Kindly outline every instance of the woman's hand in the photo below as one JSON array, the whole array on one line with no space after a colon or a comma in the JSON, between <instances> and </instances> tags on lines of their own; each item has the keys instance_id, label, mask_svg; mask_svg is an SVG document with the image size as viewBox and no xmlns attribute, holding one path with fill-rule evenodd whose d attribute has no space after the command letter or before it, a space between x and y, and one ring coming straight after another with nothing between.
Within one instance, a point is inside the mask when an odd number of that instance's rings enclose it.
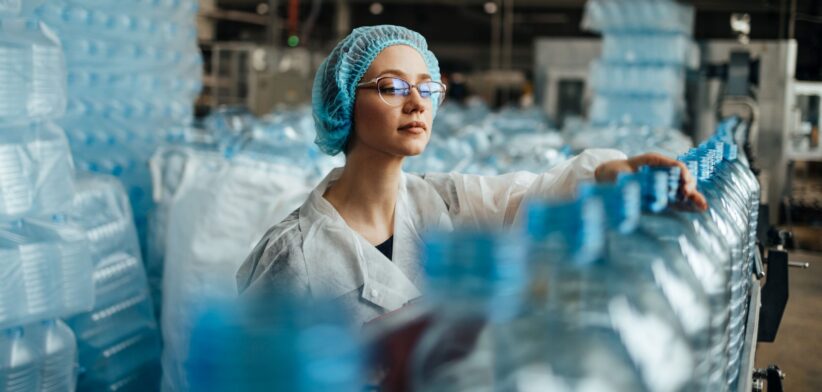
<instances>
[{"instance_id":1,"label":"woman's hand","mask_svg":"<svg viewBox=\"0 0 822 392\"><path fill-rule=\"evenodd\" d=\"M655 166L676 166L681 168L681 175L680 179L681 187L684 193L685 200L690 202L699 210L705 211L708 206L705 198L696 188L696 180L689 171L684 163L657 153L648 153L632 157L626 160L615 160L602 163L595 169L595 178L597 182L614 182L620 172L627 172L631 173L637 171L639 167L644 165Z\"/></svg>"}]
</instances>

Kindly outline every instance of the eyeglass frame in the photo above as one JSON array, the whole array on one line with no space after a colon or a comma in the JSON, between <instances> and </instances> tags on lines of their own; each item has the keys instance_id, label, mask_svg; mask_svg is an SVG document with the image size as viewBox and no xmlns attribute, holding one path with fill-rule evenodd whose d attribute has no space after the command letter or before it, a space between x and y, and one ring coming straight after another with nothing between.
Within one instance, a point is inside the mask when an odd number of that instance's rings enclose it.
<instances>
[{"instance_id":1,"label":"eyeglass frame","mask_svg":"<svg viewBox=\"0 0 822 392\"><path fill-rule=\"evenodd\" d=\"M356 87L357 89L364 88L373 89L377 90L380 99L387 105L391 107L398 107L403 105L403 103L396 105L392 105L388 103L379 90L379 81L388 78L398 79L409 85L409 94L403 97L407 99L410 94L410 89L416 88L419 95L420 91L418 85L421 83L434 83L440 85L442 89L441 93L442 97L436 105L441 105L444 101L446 97L447 86L439 81L429 80L415 84L412 83L398 76L384 75L383 76L379 76L369 81L358 83Z\"/></svg>"}]
</instances>

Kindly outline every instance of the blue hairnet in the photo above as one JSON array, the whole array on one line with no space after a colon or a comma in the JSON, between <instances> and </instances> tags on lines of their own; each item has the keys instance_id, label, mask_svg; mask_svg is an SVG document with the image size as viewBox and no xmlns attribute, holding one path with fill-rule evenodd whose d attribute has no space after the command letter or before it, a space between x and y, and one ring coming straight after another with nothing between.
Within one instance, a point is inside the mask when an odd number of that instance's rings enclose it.
<instances>
[{"instance_id":1,"label":"blue hairnet","mask_svg":"<svg viewBox=\"0 0 822 392\"><path fill-rule=\"evenodd\" d=\"M353 115L356 87L377 55L387 47L400 44L409 46L417 50L421 55L433 80L440 81L440 73L437 59L427 46L425 38L420 34L406 28L392 25L380 25L356 28L336 46L320 66L316 74L312 90L313 115L317 133L315 142L325 154L335 155L342 151L352 131ZM438 110L434 102L433 114Z\"/></svg>"}]
</instances>

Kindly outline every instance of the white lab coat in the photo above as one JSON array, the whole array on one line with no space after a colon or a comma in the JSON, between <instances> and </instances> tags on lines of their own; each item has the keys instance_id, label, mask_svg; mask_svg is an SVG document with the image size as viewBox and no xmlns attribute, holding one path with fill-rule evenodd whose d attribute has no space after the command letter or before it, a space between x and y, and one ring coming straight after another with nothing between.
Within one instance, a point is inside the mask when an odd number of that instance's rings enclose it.
<instances>
[{"instance_id":1,"label":"white lab coat","mask_svg":"<svg viewBox=\"0 0 822 392\"><path fill-rule=\"evenodd\" d=\"M394 310L421 295L423 273L419 255L422 233L431 229L449 230L455 227L507 227L518 222L520 205L528 198L559 197L571 195L580 181L593 180L595 168L604 161L627 158L622 152L605 149L590 149L540 175L527 172L518 172L496 176L482 176L453 173L441 173L421 175L402 173L395 213L393 255L391 261L360 235L350 228L330 203L321 195L341 174L341 168L334 169L311 193L303 205L269 230L241 266L237 274L237 285L240 292L261 293L270 289L283 290L313 297L334 298L346 307L355 322L364 323L386 312Z\"/></svg>"}]
</instances>

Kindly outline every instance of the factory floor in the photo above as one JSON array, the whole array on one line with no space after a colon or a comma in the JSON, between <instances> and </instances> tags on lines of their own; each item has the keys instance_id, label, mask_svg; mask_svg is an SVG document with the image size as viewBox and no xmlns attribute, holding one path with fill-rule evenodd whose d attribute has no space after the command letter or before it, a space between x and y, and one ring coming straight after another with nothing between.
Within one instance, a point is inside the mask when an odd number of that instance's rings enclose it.
<instances>
[{"instance_id":1,"label":"factory floor","mask_svg":"<svg viewBox=\"0 0 822 392\"><path fill-rule=\"evenodd\" d=\"M790 253L789 260L794 261L801 261L810 263L810 268L806 269L789 268L789 299L774 343L759 343L756 350L755 363L756 368L764 368L771 364L777 364L785 374L784 390L789 392L806 391L822 391L822 252L796 251ZM817 237L817 242L822 243L822 238Z\"/></svg>"}]
</instances>

